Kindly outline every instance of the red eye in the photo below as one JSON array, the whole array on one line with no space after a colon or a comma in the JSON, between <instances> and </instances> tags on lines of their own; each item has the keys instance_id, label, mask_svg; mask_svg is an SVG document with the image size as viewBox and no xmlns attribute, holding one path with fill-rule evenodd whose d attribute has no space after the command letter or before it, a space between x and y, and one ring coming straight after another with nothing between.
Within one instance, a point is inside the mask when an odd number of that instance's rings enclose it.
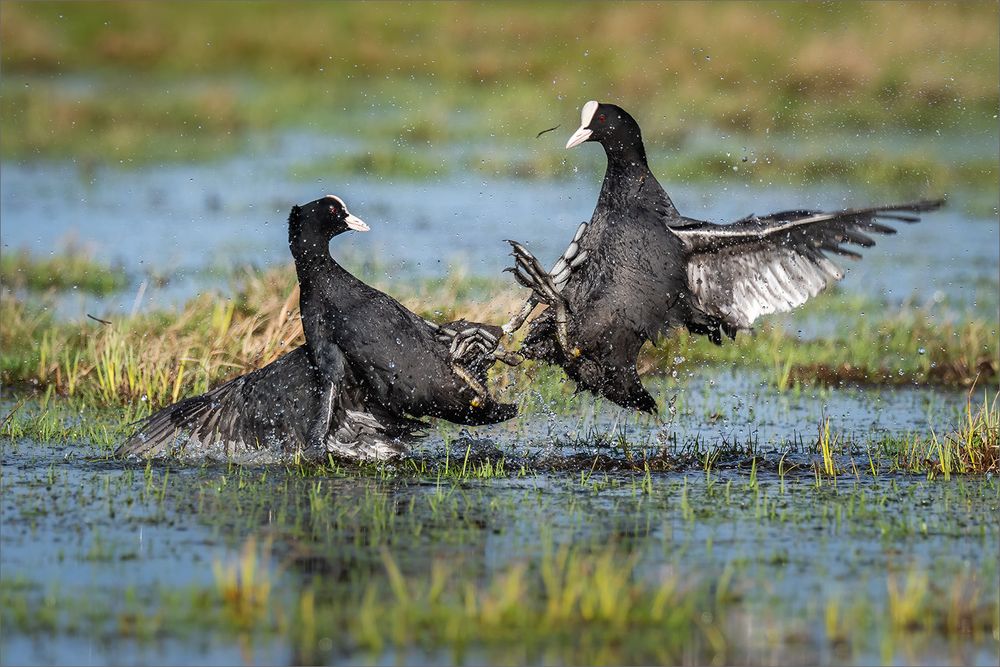
<instances>
[{"instance_id":1,"label":"red eye","mask_svg":"<svg viewBox=\"0 0 1000 667\"><path fill-rule=\"evenodd\" d=\"M603 124L606 120L606 116L604 114L600 114L598 117L598 121Z\"/></svg>"}]
</instances>

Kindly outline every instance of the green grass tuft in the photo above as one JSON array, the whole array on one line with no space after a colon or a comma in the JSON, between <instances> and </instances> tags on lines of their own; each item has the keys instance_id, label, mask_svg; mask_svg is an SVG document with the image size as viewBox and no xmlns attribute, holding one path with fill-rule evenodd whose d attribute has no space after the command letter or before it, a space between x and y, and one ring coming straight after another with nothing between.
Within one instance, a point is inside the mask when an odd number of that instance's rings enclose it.
<instances>
[{"instance_id":1,"label":"green grass tuft","mask_svg":"<svg viewBox=\"0 0 1000 667\"><path fill-rule=\"evenodd\" d=\"M0 256L0 284L9 289L26 289L31 291L66 290L77 290L97 295L107 295L121 290L128 285L129 279L124 270L95 261L87 251L71 247L47 258L32 257L27 251L5 252Z\"/></svg>"},{"instance_id":2,"label":"green grass tuft","mask_svg":"<svg viewBox=\"0 0 1000 667\"><path fill-rule=\"evenodd\" d=\"M113 318L106 324L89 319L74 321L58 320L44 303L32 305L8 293L0 302L0 345L5 351L0 363L0 383L5 386L54 391L60 395L82 397L100 406L141 402L157 407L205 390L226 379L264 365L304 342L298 311L298 288L293 269L288 266L266 271L236 271L227 300L207 292L191 300L178 311L155 311ZM639 354L640 373L679 375L701 366L738 366L763 370L773 385L785 391L813 385L963 386L995 384L998 372L998 323L973 314L958 317L942 308L888 305L862 297L848 297L834 291L814 299L795 314L769 320L757 331L719 345L680 330ZM462 270L451 271L447 277L408 284L385 284L384 273L365 263L358 274L393 294L416 313L438 322L463 317L476 321L502 322L520 307L525 294L498 280L467 276ZM528 362L518 369L495 368L492 381L496 389L522 395L525 411L574 409L573 387L560 370ZM805 339L794 333L798 317L845 322L828 336ZM26 258L23 275L41 274L45 267L70 261L56 258L39 262Z\"/></svg>"}]
</instances>

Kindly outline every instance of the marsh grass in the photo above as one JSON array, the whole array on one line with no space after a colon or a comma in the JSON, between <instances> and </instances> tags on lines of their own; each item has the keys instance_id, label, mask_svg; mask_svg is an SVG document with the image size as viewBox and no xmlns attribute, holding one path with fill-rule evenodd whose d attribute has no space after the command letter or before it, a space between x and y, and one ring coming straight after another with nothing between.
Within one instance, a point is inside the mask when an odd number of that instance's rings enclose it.
<instances>
[{"instance_id":1,"label":"marsh grass","mask_svg":"<svg viewBox=\"0 0 1000 667\"><path fill-rule=\"evenodd\" d=\"M139 403L155 408L204 391L217 383L268 363L304 342L298 311L298 286L290 266L263 271L237 270L228 298L205 292L174 311L156 311L112 318L107 324L91 319L72 321L57 319L50 307L29 304L8 291L0 301L0 345L5 350L0 366L0 381L5 386L79 397L100 405ZM717 346L681 331L644 349L639 360L640 372L679 375L709 364L763 369L772 384L782 390L798 391L809 385L969 386L976 380L987 386L995 381L998 368L997 324L972 316L962 318L907 304L895 309L857 297L839 297L835 293L814 299L800 315L850 318L852 326L827 337L802 339L779 321L766 323L754 334L740 333L736 341ZM477 321L501 323L520 306L525 293L493 280L467 276L462 270L450 271L447 277L408 284L388 284L376 267L362 266L358 274L391 293L420 315L441 322L462 317ZM497 366L490 380L497 391L521 394L524 409L565 411L574 404L571 384L559 370L528 362L515 370ZM882 313L858 318L857 312Z\"/></svg>"},{"instance_id":2,"label":"marsh grass","mask_svg":"<svg viewBox=\"0 0 1000 667\"><path fill-rule=\"evenodd\" d=\"M77 443L86 443L94 446L97 452L104 452L109 455L118 444L133 431L137 421L149 414L149 407L144 403L117 405L112 409L94 407L92 402L78 398L67 400L56 397L50 387L37 401L19 400L4 412L0 421L0 438L10 443L26 441L55 446Z\"/></svg>"},{"instance_id":3,"label":"marsh grass","mask_svg":"<svg viewBox=\"0 0 1000 667\"><path fill-rule=\"evenodd\" d=\"M258 2L235 11L212 3L163 7L155 3L6 3L0 33L3 49L3 156L67 156L113 164L210 157L244 145L250 133L305 126L349 136L392 137L395 143L426 146L495 134L504 145L529 139L578 108L584 94L624 101L642 119L647 136L678 137L697 124L748 136L898 130L995 133L998 16L990 3L900 6L893 3L829 5L670 3L593 7L583 19L573 7L535 3L510 5L426 3L418 13L392 2L282 5ZM879 181L920 179L939 167L898 166L877 156L835 164L817 158L811 171L873 176ZM344 169L423 169L423 163L400 161L382 149L345 160ZM486 162L480 166L530 176L564 168L550 161ZM688 162L685 173L731 175L727 161L714 157ZM979 170L958 167L943 180L956 183ZM303 25L324 26L314 35L303 35ZM541 119L525 129L525 119Z\"/></svg>"},{"instance_id":4,"label":"marsh grass","mask_svg":"<svg viewBox=\"0 0 1000 667\"><path fill-rule=\"evenodd\" d=\"M657 653L662 661L673 662L680 657L683 646L703 648L712 646L706 639L698 608L713 607L708 588L682 584L669 575L653 581L643 581L636 571L637 558L619 553L613 546L593 554L567 545L549 545L536 563L516 563L479 586L455 580L444 562L434 562L427 577L404 575L388 550L382 553L391 595L365 593L355 628L362 648L378 653L391 645L417 645L428 649L443 645L461 651L472 636L477 644L499 647L519 640L522 649L532 654L550 641L568 648L579 642L573 651L582 656L591 651L610 651L634 638L651 636L650 631L664 632L658 645L645 644L632 650Z\"/></svg>"},{"instance_id":5,"label":"marsh grass","mask_svg":"<svg viewBox=\"0 0 1000 667\"><path fill-rule=\"evenodd\" d=\"M217 560L213 564L213 572L219 597L222 601L226 613L235 625L250 628L259 625L262 619L266 617L271 599L271 576L267 568L270 560L270 545L258 546L255 538L251 536L243 546L237 558L227 564Z\"/></svg>"},{"instance_id":6,"label":"marsh grass","mask_svg":"<svg viewBox=\"0 0 1000 667\"><path fill-rule=\"evenodd\" d=\"M994 383L1000 364L998 357L997 323L972 315L959 317L935 310L931 307L908 304L893 307L865 297L839 297L834 294L826 294L814 299L790 318L765 320L753 333L740 332L735 340L716 347L703 337L694 336L682 330L659 342L657 347L647 347L640 357L640 372L654 371L682 372L700 364L747 365L770 370L770 381L781 390L814 385L969 386L977 381ZM828 336L806 338L792 332L796 317L808 318L820 313L829 320L844 321L844 325Z\"/></svg>"},{"instance_id":7,"label":"marsh grass","mask_svg":"<svg viewBox=\"0 0 1000 667\"><path fill-rule=\"evenodd\" d=\"M987 390L981 404L974 404L971 391L964 409L953 429L942 435L932 432L927 436L916 435L896 442L890 441L882 444L883 451L893 459L897 468L913 472L925 472L930 476L940 476L947 480L954 474L983 474L1000 472L1000 408L997 404L998 393L991 398Z\"/></svg>"},{"instance_id":8,"label":"marsh grass","mask_svg":"<svg viewBox=\"0 0 1000 667\"><path fill-rule=\"evenodd\" d=\"M5 250L0 256L0 284L8 289L27 290L35 292L53 290L77 290L97 295L105 295L120 291L128 284L129 278L121 267L109 266L94 259L91 251L73 242L48 257L34 257L25 250L15 251Z\"/></svg>"},{"instance_id":9,"label":"marsh grass","mask_svg":"<svg viewBox=\"0 0 1000 667\"><path fill-rule=\"evenodd\" d=\"M885 596L826 593L805 613L792 620L780 604L758 605L748 595L759 583L744 566L732 566L714 576L680 578L674 568L642 569L638 556L618 545L590 548L547 542L539 555L518 560L483 577L438 557L425 566L406 566L398 549L378 547L373 572L340 583L313 576L305 585L289 585L287 572L264 584L257 559L257 537L250 536L230 570L218 575L216 587L129 589L122 604L110 605L103 599L50 588L43 591L7 579L0 585L1 617L7 629L28 635L62 633L104 641L136 640L146 642L195 637L207 632L231 639L253 637L256 644L286 636L299 663L325 662L336 656L383 661L389 655L435 655L459 663L490 656L505 662L533 662L542 656L567 662L680 664L733 662L779 646L802 646L801 633L808 622L816 621L821 633L807 641L810 651L837 650L848 656L881 653L886 662L940 639L988 642L997 629L995 594L980 592L991 574L967 569L932 578L926 570L911 568L872 577L871 590L884 589ZM768 632L763 636L745 630L748 614ZM247 600L247 582L265 587Z\"/></svg>"}]
</instances>

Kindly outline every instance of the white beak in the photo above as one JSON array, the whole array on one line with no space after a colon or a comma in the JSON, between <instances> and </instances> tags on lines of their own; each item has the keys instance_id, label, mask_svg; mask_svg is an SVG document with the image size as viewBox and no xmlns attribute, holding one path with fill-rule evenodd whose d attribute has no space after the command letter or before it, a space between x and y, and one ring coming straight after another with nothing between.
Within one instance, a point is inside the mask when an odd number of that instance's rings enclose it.
<instances>
[{"instance_id":1,"label":"white beak","mask_svg":"<svg viewBox=\"0 0 1000 667\"><path fill-rule=\"evenodd\" d=\"M370 227L362 220L352 214L348 213L345 219L345 221L349 229L361 232L366 232L370 230Z\"/></svg>"},{"instance_id":2,"label":"white beak","mask_svg":"<svg viewBox=\"0 0 1000 667\"><path fill-rule=\"evenodd\" d=\"M566 145L566 149L572 148L588 140L593 131L585 127L581 126L569 139Z\"/></svg>"}]
</instances>

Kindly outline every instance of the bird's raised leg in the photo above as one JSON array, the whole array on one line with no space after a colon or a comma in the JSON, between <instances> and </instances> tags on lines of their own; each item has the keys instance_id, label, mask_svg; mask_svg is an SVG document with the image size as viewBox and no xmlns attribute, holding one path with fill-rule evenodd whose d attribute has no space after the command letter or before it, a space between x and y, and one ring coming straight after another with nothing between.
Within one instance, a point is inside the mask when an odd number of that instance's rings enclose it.
<instances>
[{"instance_id":1,"label":"bird's raised leg","mask_svg":"<svg viewBox=\"0 0 1000 667\"><path fill-rule=\"evenodd\" d=\"M580 243L585 232L588 227L588 223L584 222L579 227L570 244L548 274L551 279L552 286L556 292L561 292L571 276L584 262L587 258L589 252L580 249ZM536 305L541 302L537 295L533 294L516 314L502 328L505 335L510 335L521 328ZM537 261L524 246L512 240L508 240L514 251L515 258L519 255L529 258L537 265ZM527 286L534 291L533 284ZM522 285L526 284L519 280Z\"/></svg>"},{"instance_id":2,"label":"bird's raised leg","mask_svg":"<svg viewBox=\"0 0 1000 667\"><path fill-rule=\"evenodd\" d=\"M427 322L434 330L438 341L449 346L449 361L452 369L476 394L472 402L473 406L477 407L487 399L488 395L487 389L471 369L487 367L497 361L513 366L523 362L523 356L503 349L498 338L485 328L472 326L457 330L428 321Z\"/></svg>"},{"instance_id":3,"label":"bird's raised leg","mask_svg":"<svg viewBox=\"0 0 1000 667\"><path fill-rule=\"evenodd\" d=\"M570 357L580 356L574 347L571 351L568 335L568 314L569 306L550 274L543 269L537 259L522 245L514 241L509 241L512 247L516 265L505 270L512 273L519 284L533 291L535 300L546 304L553 309L558 342L564 354Z\"/></svg>"}]
</instances>

